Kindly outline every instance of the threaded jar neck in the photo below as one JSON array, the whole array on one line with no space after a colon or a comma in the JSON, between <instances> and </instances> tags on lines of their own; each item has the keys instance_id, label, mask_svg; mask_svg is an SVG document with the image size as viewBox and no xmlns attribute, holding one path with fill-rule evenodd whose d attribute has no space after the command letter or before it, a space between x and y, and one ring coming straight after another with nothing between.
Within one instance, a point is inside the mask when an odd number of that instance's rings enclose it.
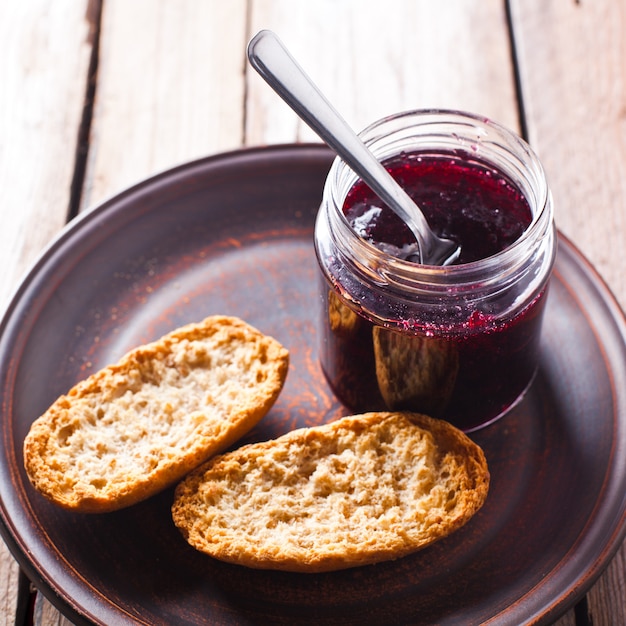
<instances>
[{"instance_id":1,"label":"threaded jar neck","mask_svg":"<svg viewBox=\"0 0 626 626\"><path fill-rule=\"evenodd\" d=\"M554 261L555 237L551 196L542 165L532 149L518 136L494 122L471 114L446 110L417 110L386 117L366 128L360 135L380 161L414 152L437 155L452 154L463 160L474 160L502 173L525 197L532 212L532 222L515 242L497 254L468 263L443 267L422 265L392 256L359 236L349 223L343 211L346 196L359 178L339 157L333 162L325 185L321 210L318 218L316 242L320 263L329 278L351 297L359 299L353 288L359 283L398 300L438 307L461 303L495 302L512 284L524 282L524 293L537 292L546 281ZM498 314L505 315L513 313L518 304L504 298Z\"/></svg>"}]
</instances>

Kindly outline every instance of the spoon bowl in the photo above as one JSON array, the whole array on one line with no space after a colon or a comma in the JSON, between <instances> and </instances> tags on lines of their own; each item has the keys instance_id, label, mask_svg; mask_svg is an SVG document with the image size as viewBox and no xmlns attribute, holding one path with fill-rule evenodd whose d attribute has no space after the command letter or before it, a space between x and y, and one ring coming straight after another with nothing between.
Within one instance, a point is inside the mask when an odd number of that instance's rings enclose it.
<instances>
[{"instance_id":1,"label":"spoon bowl","mask_svg":"<svg viewBox=\"0 0 626 626\"><path fill-rule=\"evenodd\" d=\"M431 229L421 210L389 173L339 114L299 65L275 34L268 30L261 30L249 43L247 52L250 63L259 74L274 90L322 140L338 154L345 162L407 225L416 239L417 247L416 261L425 265L449 265L457 259L461 250L456 242L437 236Z\"/></svg>"}]
</instances>

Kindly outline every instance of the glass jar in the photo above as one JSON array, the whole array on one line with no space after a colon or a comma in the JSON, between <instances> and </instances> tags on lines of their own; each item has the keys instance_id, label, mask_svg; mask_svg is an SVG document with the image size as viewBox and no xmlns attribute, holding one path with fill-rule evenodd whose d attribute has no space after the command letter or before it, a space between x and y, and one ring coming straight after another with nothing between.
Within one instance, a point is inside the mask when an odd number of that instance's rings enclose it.
<instances>
[{"instance_id":1,"label":"glass jar","mask_svg":"<svg viewBox=\"0 0 626 626\"><path fill-rule=\"evenodd\" d=\"M346 217L344 203L359 181L355 173L337 157L327 177L315 229L315 246L321 273L321 365L337 397L353 412L376 410L412 410L443 418L468 432L485 425L505 414L523 395L534 377L538 363L541 323L556 247L551 195L539 159L522 139L498 124L475 115L453 111L427 110L396 114L376 122L361 133L361 137L381 162L395 165L431 159L435 171L453 162L484 177L492 177L522 196L530 210L528 220L514 241L492 255L443 267L423 265L401 257L359 235ZM475 247L480 236L467 232L459 237L461 249ZM462 211L463 207L452 202L449 210ZM470 195L482 190L469 184ZM509 207L502 205L494 211L506 213ZM421 178L415 180L419 192Z\"/></svg>"}]
</instances>

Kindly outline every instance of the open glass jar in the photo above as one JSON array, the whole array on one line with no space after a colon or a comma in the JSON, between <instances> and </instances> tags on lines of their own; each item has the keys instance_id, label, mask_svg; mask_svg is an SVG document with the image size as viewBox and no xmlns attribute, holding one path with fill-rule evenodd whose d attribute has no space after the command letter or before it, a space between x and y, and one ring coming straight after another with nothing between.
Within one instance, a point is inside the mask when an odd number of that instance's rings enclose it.
<instances>
[{"instance_id":1,"label":"open glass jar","mask_svg":"<svg viewBox=\"0 0 626 626\"><path fill-rule=\"evenodd\" d=\"M401 257L384 244L361 236L368 228L349 220L351 195L361 182L348 166L337 158L329 171L316 224L315 245L322 276L321 285L322 316L320 357L324 372L337 397L354 412L377 410L414 410L445 419L468 432L498 419L519 400L532 381L538 365L541 323L556 247L551 196L541 164L529 146L515 134L489 120L462 112L427 110L397 114L378 121L361 133L362 139L395 176L405 168L405 178L414 183L416 202L428 204L420 194L424 162L428 164L430 176L442 183L438 194L451 200L427 219L436 230L437 212L460 217L469 211L472 221L488 223L487 231L473 230L462 221L442 235L456 237L462 249L479 255L445 267L426 266ZM481 239L496 239L508 228L501 223L514 209L508 205L507 196L526 206L529 218L512 240L492 254ZM495 209L486 211L482 203L501 186L509 195L495 198ZM479 197L476 211L463 204L471 196Z\"/></svg>"}]
</instances>

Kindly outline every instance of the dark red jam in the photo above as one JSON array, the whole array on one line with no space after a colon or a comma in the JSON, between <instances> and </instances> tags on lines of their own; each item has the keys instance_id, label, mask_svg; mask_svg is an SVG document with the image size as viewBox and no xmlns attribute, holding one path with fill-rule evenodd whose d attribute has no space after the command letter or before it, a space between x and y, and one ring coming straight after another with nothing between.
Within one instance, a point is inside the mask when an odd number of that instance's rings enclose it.
<instances>
[{"instance_id":1,"label":"dark red jam","mask_svg":"<svg viewBox=\"0 0 626 626\"><path fill-rule=\"evenodd\" d=\"M489 308L453 306L427 318L413 310L410 302L405 302L397 309L397 317L381 323L377 315L381 293L360 288L357 284L340 286L324 282L324 330L321 360L326 375L337 396L353 411L388 410L414 410L446 419L463 429L470 430L499 416L517 400L532 380L538 359L541 318L545 299L545 290L533 295L530 302L513 316L504 319ZM466 263L485 258L503 250L518 239L531 222L532 212L523 194L510 180L497 171L463 154L415 154L400 156L386 163L388 169L421 208L434 231L461 244L461 256L456 263ZM360 181L348 193L343 210L357 232L376 244L390 244L398 249L415 243L407 227Z\"/></svg>"},{"instance_id":2,"label":"dark red jam","mask_svg":"<svg viewBox=\"0 0 626 626\"><path fill-rule=\"evenodd\" d=\"M524 196L511 181L493 168L457 155L432 155L414 153L397 157L385 163L387 169L411 197L417 202L434 232L461 244L461 252L456 264L466 263L486 258L503 250L519 238L532 220L532 212ZM360 235L373 242L391 244L400 248L414 243L414 238L405 223L383 204L363 182L359 181L348 193L342 210Z\"/></svg>"}]
</instances>

